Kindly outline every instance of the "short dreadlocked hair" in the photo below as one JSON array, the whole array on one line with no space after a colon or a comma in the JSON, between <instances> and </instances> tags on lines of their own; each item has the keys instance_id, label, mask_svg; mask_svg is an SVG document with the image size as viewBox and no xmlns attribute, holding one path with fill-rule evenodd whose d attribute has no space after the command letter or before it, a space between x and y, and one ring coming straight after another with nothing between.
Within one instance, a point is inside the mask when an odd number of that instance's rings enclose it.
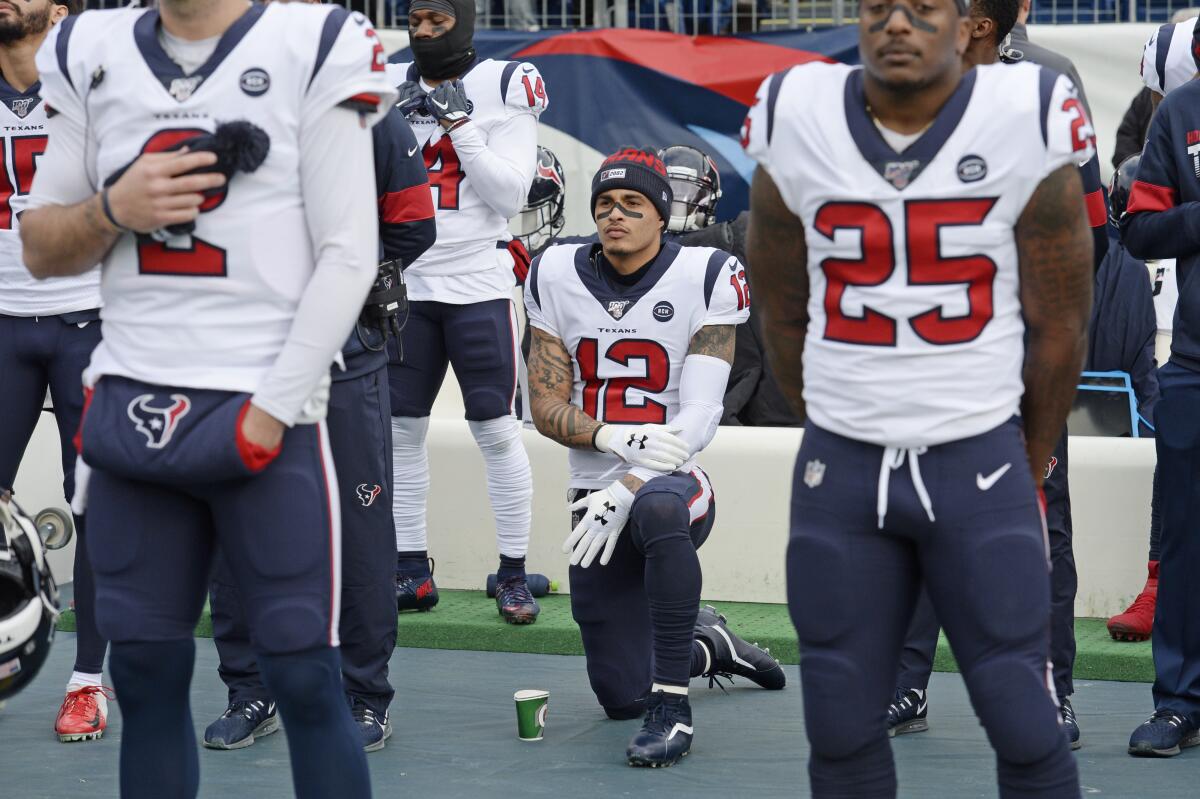
<instances>
[{"instance_id":1,"label":"short dreadlocked hair","mask_svg":"<svg viewBox=\"0 0 1200 799\"><path fill-rule=\"evenodd\" d=\"M1019 14L1020 0L971 0L971 14L992 20L996 27L996 39L998 44L1007 37L1015 25Z\"/></svg>"}]
</instances>

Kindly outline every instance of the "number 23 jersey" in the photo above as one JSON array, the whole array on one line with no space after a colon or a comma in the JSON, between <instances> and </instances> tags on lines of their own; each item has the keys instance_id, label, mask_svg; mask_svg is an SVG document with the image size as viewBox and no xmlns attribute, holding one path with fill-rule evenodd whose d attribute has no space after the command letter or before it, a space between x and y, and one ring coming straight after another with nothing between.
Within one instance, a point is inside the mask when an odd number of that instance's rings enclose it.
<instances>
[{"instance_id":1,"label":"number 23 jersey","mask_svg":"<svg viewBox=\"0 0 1200 799\"><path fill-rule=\"evenodd\" d=\"M561 340L572 357L574 372L571 403L599 421L617 424L666 423L679 413L679 380L692 338L703 326L736 325L748 320L750 299L744 268L734 256L718 249L665 244L647 273L633 286L614 285L602 274L595 259L599 244L553 245L533 261L524 294L530 324ZM574 449L569 450L570 488L601 488L624 476L630 466L613 454Z\"/></svg>"},{"instance_id":2,"label":"number 23 jersey","mask_svg":"<svg viewBox=\"0 0 1200 799\"><path fill-rule=\"evenodd\" d=\"M887 144L866 108L862 69L839 64L809 64L774 75L763 83L742 131L745 149L772 178L787 208L803 222L808 256L807 270L810 290L803 370L807 415L816 425L846 437L885 446L927 447L984 433L1019 412L1024 351L1015 224L1043 178L1064 165L1086 161L1092 153L1090 124L1070 79L1032 64L980 66L966 73L929 128L900 154Z\"/></svg>"}]
</instances>

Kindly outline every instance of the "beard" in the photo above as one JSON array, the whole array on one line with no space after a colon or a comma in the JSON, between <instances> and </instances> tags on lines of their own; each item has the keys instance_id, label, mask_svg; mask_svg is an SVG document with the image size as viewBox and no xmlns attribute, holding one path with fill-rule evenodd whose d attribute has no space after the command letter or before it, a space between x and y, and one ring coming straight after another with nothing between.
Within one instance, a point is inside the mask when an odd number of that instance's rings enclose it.
<instances>
[{"instance_id":1,"label":"beard","mask_svg":"<svg viewBox=\"0 0 1200 799\"><path fill-rule=\"evenodd\" d=\"M20 40L28 36L44 33L49 26L50 8L48 6L37 11L23 12L17 10L15 17L0 21L0 44L9 44Z\"/></svg>"}]
</instances>

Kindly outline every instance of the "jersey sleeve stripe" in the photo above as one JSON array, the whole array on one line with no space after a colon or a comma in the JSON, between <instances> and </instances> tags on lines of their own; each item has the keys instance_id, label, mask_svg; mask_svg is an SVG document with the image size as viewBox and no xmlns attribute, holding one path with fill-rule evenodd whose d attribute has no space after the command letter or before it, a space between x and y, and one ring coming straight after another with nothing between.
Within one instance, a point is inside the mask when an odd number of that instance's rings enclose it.
<instances>
[{"instance_id":1,"label":"jersey sleeve stripe","mask_svg":"<svg viewBox=\"0 0 1200 799\"><path fill-rule=\"evenodd\" d=\"M538 270L541 260L541 254L532 259L529 269L526 284L527 289L529 290L535 303L540 310L542 306L540 296L538 281Z\"/></svg>"},{"instance_id":2,"label":"jersey sleeve stripe","mask_svg":"<svg viewBox=\"0 0 1200 799\"><path fill-rule=\"evenodd\" d=\"M428 184L424 183L397 191L384 193L379 199L380 221L386 223L401 223L419 221L434 218L435 212L432 201L432 196Z\"/></svg>"},{"instance_id":3,"label":"jersey sleeve stripe","mask_svg":"<svg viewBox=\"0 0 1200 799\"><path fill-rule=\"evenodd\" d=\"M776 103L780 92L783 80L787 73L786 70L772 74L768 87L767 104L767 127L766 142L769 146L772 137L774 124Z\"/></svg>"},{"instance_id":4,"label":"jersey sleeve stripe","mask_svg":"<svg viewBox=\"0 0 1200 799\"><path fill-rule=\"evenodd\" d=\"M717 280L720 275L722 268L731 256L727 253L720 250L715 250L710 256L706 269L704 288L705 305L707 309L710 306L712 294Z\"/></svg>"},{"instance_id":5,"label":"jersey sleeve stripe","mask_svg":"<svg viewBox=\"0 0 1200 799\"><path fill-rule=\"evenodd\" d=\"M1148 183L1137 179L1132 186L1126 210L1127 214L1142 212L1159 212L1169 210L1177 205L1174 189Z\"/></svg>"},{"instance_id":6,"label":"jersey sleeve stripe","mask_svg":"<svg viewBox=\"0 0 1200 799\"><path fill-rule=\"evenodd\" d=\"M319 71L328 57L346 20L351 14L344 8L335 5L328 15L323 25L318 46L317 54L313 69L308 85L310 88Z\"/></svg>"},{"instance_id":7,"label":"jersey sleeve stripe","mask_svg":"<svg viewBox=\"0 0 1200 799\"><path fill-rule=\"evenodd\" d=\"M1108 214L1103 191L1098 189L1089 193L1085 196L1085 200L1090 227L1095 228L1104 227L1107 223Z\"/></svg>"},{"instance_id":8,"label":"jersey sleeve stripe","mask_svg":"<svg viewBox=\"0 0 1200 799\"><path fill-rule=\"evenodd\" d=\"M1055 86L1059 77L1059 73L1040 65L1039 72L1040 127L1043 143L1048 145L1048 117Z\"/></svg>"},{"instance_id":9,"label":"jersey sleeve stripe","mask_svg":"<svg viewBox=\"0 0 1200 799\"><path fill-rule=\"evenodd\" d=\"M1158 85L1165 94L1166 91L1166 82L1167 62L1171 43L1176 25L1168 22L1160 27L1156 41L1155 68L1158 79Z\"/></svg>"},{"instance_id":10,"label":"jersey sleeve stripe","mask_svg":"<svg viewBox=\"0 0 1200 799\"><path fill-rule=\"evenodd\" d=\"M61 21L55 46L59 70L71 88L75 89L68 64L68 51L69 41L73 28L79 17L75 15L70 15Z\"/></svg>"},{"instance_id":11,"label":"jersey sleeve stripe","mask_svg":"<svg viewBox=\"0 0 1200 799\"><path fill-rule=\"evenodd\" d=\"M506 102L508 93L509 85L514 74L520 62L513 61L506 64L502 73L500 84L500 99L502 104Z\"/></svg>"}]
</instances>

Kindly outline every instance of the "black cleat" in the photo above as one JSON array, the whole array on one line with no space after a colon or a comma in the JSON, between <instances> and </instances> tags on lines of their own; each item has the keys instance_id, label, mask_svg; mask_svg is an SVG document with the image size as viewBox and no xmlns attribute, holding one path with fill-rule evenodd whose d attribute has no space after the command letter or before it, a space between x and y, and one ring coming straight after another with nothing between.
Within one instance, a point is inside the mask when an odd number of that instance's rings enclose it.
<instances>
[{"instance_id":1,"label":"black cleat","mask_svg":"<svg viewBox=\"0 0 1200 799\"><path fill-rule=\"evenodd\" d=\"M206 748L231 750L251 746L257 739L276 732L280 727L275 702L261 700L231 702L224 713L206 728L203 743Z\"/></svg>"},{"instance_id":2,"label":"black cleat","mask_svg":"<svg viewBox=\"0 0 1200 799\"><path fill-rule=\"evenodd\" d=\"M1179 755L1182 749L1200 745L1200 732L1185 716L1174 710L1167 708L1160 708L1145 722L1135 729L1130 739L1128 751L1131 755L1147 757L1169 757Z\"/></svg>"},{"instance_id":3,"label":"black cleat","mask_svg":"<svg viewBox=\"0 0 1200 799\"><path fill-rule=\"evenodd\" d=\"M717 676L730 677L735 675L747 678L767 690L779 690L786 686L786 677L781 665L771 656L768 650L747 642L729 630L724 616L719 614L713 606L704 606L698 614L694 637L705 644L712 656L712 663L708 671L701 676L714 680Z\"/></svg>"},{"instance_id":4,"label":"black cleat","mask_svg":"<svg viewBox=\"0 0 1200 799\"><path fill-rule=\"evenodd\" d=\"M499 615L503 617L506 622L512 624L531 624L535 622L540 612L540 607L530 591L525 577L513 577L500 582L496 585L496 595L495 599Z\"/></svg>"},{"instance_id":5,"label":"black cleat","mask_svg":"<svg viewBox=\"0 0 1200 799\"><path fill-rule=\"evenodd\" d=\"M1064 697L1060 701L1060 713L1063 729L1068 738L1071 750L1078 750L1081 746L1081 731L1074 711L1069 698Z\"/></svg>"},{"instance_id":6,"label":"black cleat","mask_svg":"<svg viewBox=\"0 0 1200 799\"><path fill-rule=\"evenodd\" d=\"M642 727L629 744L626 755L628 764L635 767L669 767L688 754L694 735L690 705L686 695L657 691L650 694L646 704L646 714Z\"/></svg>"},{"instance_id":7,"label":"black cleat","mask_svg":"<svg viewBox=\"0 0 1200 799\"><path fill-rule=\"evenodd\" d=\"M385 748L385 743L392 733L392 726L387 712L380 718L367 704L357 697L350 697L351 714L356 727L361 735L364 751L369 752L378 751Z\"/></svg>"},{"instance_id":8,"label":"black cleat","mask_svg":"<svg viewBox=\"0 0 1200 799\"><path fill-rule=\"evenodd\" d=\"M398 611L414 610L421 611L427 611L437 605L439 597L436 585L433 579L434 560L430 557L428 572L416 575L397 571L395 581L397 605Z\"/></svg>"},{"instance_id":9,"label":"black cleat","mask_svg":"<svg viewBox=\"0 0 1200 799\"><path fill-rule=\"evenodd\" d=\"M896 689L895 696L888 709L888 737L904 734L919 732L928 730L927 711L927 698L926 691L901 687Z\"/></svg>"}]
</instances>

